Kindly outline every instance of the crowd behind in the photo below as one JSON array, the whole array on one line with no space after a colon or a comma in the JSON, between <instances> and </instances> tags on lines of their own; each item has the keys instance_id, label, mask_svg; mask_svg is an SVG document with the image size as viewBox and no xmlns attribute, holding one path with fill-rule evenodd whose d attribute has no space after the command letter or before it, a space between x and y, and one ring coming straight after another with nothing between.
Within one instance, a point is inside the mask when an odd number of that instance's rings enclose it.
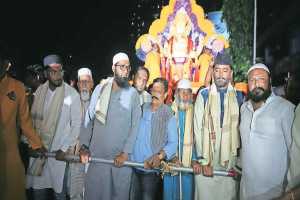
<instances>
[{"instance_id":1,"label":"crowd behind","mask_svg":"<svg viewBox=\"0 0 300 200\"><path fill-rule=\"evenodd\" d=\"M24 80L25 86L7 73L11 66L0 57L0 200L22 200L26 199L39 200L53 199L58 200L154 200L158 199L171 200L235 200L300 199L300 107L297 100L289 101L281 88L273 88L270 69L262 62L250 66L247 75L248 92L238 90L234 86L232 62L230 55L225 52L218 54L210 68L211 76L209 85L202 87L194 95L191 81L184 79L178 80L174 89L172 102L166 102L169 84L165 78L157 77L149 84L149 70L142 66L132 68L127 54L121 52L114 55L112 59L112 68L113 76L104 78L98 83L94 83L93 74L88 66L81 67L76 73L77 81L66 81L63 61L59 55L48 55L43 60L43 65L30 65ZM169 171L170 167L191 168L192 172ZM80 162L68 161L68 155L80 157ZM95 162L95 157L114 161L111 163ZM144 164L141 166L127 166L126 161ZM53 152L56 157L47 157L47 152ZM131 80L130 74L134 72Z\"/></svg>"}]
</instances>

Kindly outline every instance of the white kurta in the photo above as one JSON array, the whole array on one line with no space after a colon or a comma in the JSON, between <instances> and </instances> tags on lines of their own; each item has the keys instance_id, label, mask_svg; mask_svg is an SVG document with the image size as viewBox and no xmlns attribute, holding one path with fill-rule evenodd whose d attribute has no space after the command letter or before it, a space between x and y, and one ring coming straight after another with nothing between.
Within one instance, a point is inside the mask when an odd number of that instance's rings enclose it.
<instances>
[{"instance_id":1,"label":"white kurta","mask_svg":"<svg viewBox=\"0 0 300 200\"><path fill-rule=\"evenodd\" d=\"M291 130L294 114L294 105L282 98L273 94L272 94L261 107L254 112L252 105L250 101L244 103L241 108L241 115L240 132L242 140L242 177L240 191L240 199L255 200L265 200L280 196L283 191L288 167L288 153L291 143Z\"/></svg>"},{"instance_id":2,"label":"white kurta","mask_svg":"<svg viewBox=\"0 0 300 200\"><path fill-rule=\"evenodd\" d=\"M60 149L65 152L70 148L68 147L74 146L79 135L81 123L81 108L80 97L76 90L70 86L64 83L65 85L65 95L61 113L58 122L57 127L51 148L47 150L52 152ZM42 176L35 176L27 175L27 188L31 187L35 189L39 189L52 188L56 193L60 193L62 190L65 171L66 163L62 161L58 161L53 158L48 158L44 168ZM31 157L31 164L33 159Z\"/></svg>"},{"instance_id":3,"label":"white kurta","mask_svg":"<svg viewBox=\"0 0 300 200\"><path fill-rule=\"evenodd\" d=\"M290 153L290 166L288 174L288 189L291 189L295 187L300 185L300 104L296 107L295 116L292 129L292 139L293 139L291 148Z\"/></svg>"}]
</instances>

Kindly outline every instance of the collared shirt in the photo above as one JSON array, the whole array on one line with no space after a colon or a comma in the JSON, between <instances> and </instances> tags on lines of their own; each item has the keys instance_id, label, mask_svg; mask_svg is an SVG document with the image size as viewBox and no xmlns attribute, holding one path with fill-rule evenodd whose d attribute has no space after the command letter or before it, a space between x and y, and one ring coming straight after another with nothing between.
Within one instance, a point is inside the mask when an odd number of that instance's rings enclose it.
<instances>
[{"instance_id":1,"label":"collared shirt","mask_svg":"<svg viewBox=\"0 0 300 200\"><path fill-rule=\"evenodd\" d=\"M141 106L146 103L150 103L152 101L152 97L147 91L143 91L140 95L139 93L140 100L140 104Z\"/></svg>"},{"instance_id":2,"label":"collared shirt","mask_svg":"<svg viewBox=\"0 0 300 200\"><path fill-rule=\"evenodd\" d=\"M137 139L134 148L132 157L133 161L138 162L143 162L149 158L153 155L159 152L153 152L151 145L151 120L153 112L150 110L144 110L142 120L141 118ZM169 121L167 125L167 139L163 149L166 154L166 159L170 159L176 154L178 142L178 137L175 117L174 116L169 119Z\"/></svg>"},{"instance_id":3,"label":"collared shirt","mask_svg":"<svg viewBox=\"0 0 300 200\"><path fill-rule=\"evenodd\" d=\"M244 103L241 108L241 117L240 130L242 142L242 164L243 172L241 184L241 195L242 199L271 199L281 195L288 165L288 152L292 141L291 134L291 130L294 114L294 105L282 98L273 94L272 94L260 108L254 111L252 104L250 101Z\"/></svg>"}]
</instances>

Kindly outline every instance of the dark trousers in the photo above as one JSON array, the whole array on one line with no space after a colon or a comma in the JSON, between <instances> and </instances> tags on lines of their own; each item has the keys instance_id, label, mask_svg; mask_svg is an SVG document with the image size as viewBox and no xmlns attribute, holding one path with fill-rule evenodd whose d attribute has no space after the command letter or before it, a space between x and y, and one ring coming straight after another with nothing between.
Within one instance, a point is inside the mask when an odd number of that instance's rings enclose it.
<instances>
[{"instance_id":1,"label":"dark trousers","mask_svg":"<svg viewBox=\"0 0 300 200\"><path fill-rule=\"evenodd\" d=\"M159 174L154 172L149 172L149 173L139 170L134 169L132 174L132 178L130 194L130 200L155 200L162 199L162 194L161 190L162 184L162 180Z\"/></svg>"},{"instance_id":2,"label":"dark trousers","mask_svg":"<svg viewBox=\"0 0 300 200\"><path fill-rule=\"evenodd\" d=\"M63 188L61 193L57 193L52 189L48 188L42 189L32 189L31 191L32 200L67 200L67 193L68 187L67 189L68 167L69 167L67 164L66 168L63 183Z\"/></svg>"},{"instance_id":3,"label":"dark trousers","mask_svg":"<svg viewBox=\"0 0 300 200\"><path fill-rule=\"evenodd\" d=\"M32 196L33 200L66 200L67 198L66 194L67 195L65 191L60 192L62 193L57 193L55 192L51 189L34 189L32 192Z\"/></svg>"}]
</instances>

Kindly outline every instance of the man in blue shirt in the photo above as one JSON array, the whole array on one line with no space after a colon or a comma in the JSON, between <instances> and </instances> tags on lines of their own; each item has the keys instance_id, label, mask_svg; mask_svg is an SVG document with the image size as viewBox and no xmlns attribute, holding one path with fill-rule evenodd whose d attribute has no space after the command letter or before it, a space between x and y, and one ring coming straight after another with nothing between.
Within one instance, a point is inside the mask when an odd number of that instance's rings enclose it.
<instances>
[{"instance_id":1,"label":"man in blue shirt","mask_svg":"<svg viewBox=\"0 0 300 200\"><path fill-rule=\"evenodd\" d=\"M153 168L158 168L163 159L170 160L176 153L178 142L178 137L175 117L174 117L170 108L163 103L167 95L168 82L162 78L158 78L153 81L153 85L151 93L153 102L144 104L143 109L143 115L140 124L137 139L134 148L132 156L133 161L138 162L144 162L145 169L139 168L135 168L133 171L131 191L131 199L142 200L146 200L157 199L158 190L161 183L161 179L158 172Z\"/></svg>"}]
</instances>

